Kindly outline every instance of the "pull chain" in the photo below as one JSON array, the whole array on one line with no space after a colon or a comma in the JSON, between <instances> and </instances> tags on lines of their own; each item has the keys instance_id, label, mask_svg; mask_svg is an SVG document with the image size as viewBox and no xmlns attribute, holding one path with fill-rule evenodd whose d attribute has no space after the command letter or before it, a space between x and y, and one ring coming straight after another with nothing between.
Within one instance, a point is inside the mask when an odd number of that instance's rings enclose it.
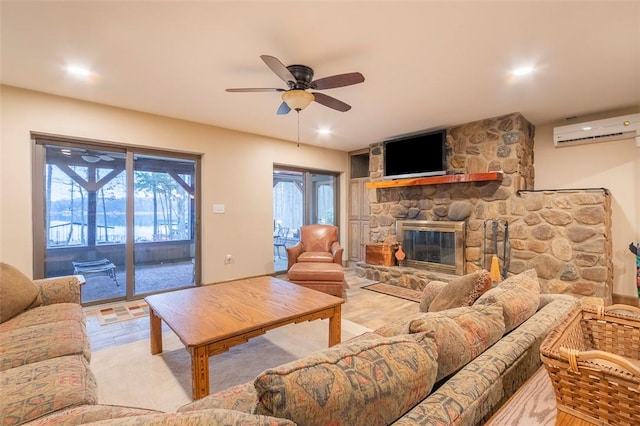
<instances>
[{"instance_id":1,"label":"pull chain","mask_svg":"<svg viewBox=\"0 0 640 426\"><path fill-rule=\"evenodd\" d=\"M299 110L295 112L297 112L297 146L299 149L300 139L300 123L299 114Z\"/></svg>"}]
</instances>

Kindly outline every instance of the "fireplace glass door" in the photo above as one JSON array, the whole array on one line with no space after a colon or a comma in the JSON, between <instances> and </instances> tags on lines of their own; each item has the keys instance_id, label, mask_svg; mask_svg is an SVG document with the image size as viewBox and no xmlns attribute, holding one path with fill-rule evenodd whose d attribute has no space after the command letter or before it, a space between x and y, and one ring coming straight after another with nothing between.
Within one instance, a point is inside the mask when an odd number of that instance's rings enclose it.
<instances>
[{"instance_id":1,"label":"fireplace glass door","mask_svg":"<svg viewBox=\"0 0 640 426\"><path fill-rule=\"evenodd\" d=\"M455 266L455 234L451 232L411 230L405 230L403 233L403 249L407 257L417 261L434 263L446 265Z\"/></svg>"},{"instance_id":2,"label":"fireplace glass door","mask_svg":"<svg viewBox=\"0 0 640 426\"><path fill-rule=\"evenodd\" d=\"M397 239L406 255L403 265L453 274L463 275L465 271L464 243L465 239L465 222L436 221L406 220L396 222L396 233Z\"/></svg>"}]
</instances>

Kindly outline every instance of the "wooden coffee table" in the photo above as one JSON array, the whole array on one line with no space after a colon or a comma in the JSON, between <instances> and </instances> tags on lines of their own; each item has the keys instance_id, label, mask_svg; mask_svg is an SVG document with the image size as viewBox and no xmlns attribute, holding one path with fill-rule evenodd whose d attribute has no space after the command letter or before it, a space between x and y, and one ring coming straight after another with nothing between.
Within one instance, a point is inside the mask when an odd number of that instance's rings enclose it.
<instances>
[{"instance_id":1,"label":"wooden coffee table","mask_svg":"<svg viewBox=\"0 0 640 426\"><path fill-rule=\"evenodd\" d=\"M230 348L243 343L272 329L293 323L329 318L329 334L328 345L332 346L341 342L341 307L343 299L329 295L269 276L264 276L197 287L149 296L145 298L150 308L150 340L151 354L162 353L161 319L173 330L190 353L192 361L192 397L197 400L209 394L209 357L226 351Z\"/></svg>"}]
</instances>

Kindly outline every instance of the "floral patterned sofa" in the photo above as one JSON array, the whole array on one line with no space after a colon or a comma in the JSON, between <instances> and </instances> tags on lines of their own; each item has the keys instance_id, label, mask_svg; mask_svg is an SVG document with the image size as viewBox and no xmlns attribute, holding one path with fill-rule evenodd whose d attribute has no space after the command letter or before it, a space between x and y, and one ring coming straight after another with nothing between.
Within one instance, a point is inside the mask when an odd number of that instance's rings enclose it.
<instances>
[{"instance_id":1,"label":"floral patterned sofa","mask_svg":"<svg viewBox=\"0 0 640 426\"><path fill-rule=\"evenodd\" d=\"M540 367L539 347L546 336L579 301L571 296L541 295L535 271L530 270L507 279L494 288L477 289L487 280L482 271L444 285L436 284L425 290L421 312L408 313L406 319L394 322L325 350L263 372L251 382L232 387L181 407L174 413L162 413L144 409L101 405L89 397L86 403L69 407L45 416L39 415L30 424L174 425L178 424L273 425L431 425L481 425ZM437 302L439 295L456 294L460 300L452 304ZM444 310L429 309L432 303Z\"/></svg>"},{"instance_id":2,"label":"floral patterned sofa","mask_svg":"<svg viewBox=\"0 0 640 426\"><path fill-rule=\"evenodd\" d=\"M85 327L85 316L80 303L81 277L72 276L32 281L15 268L5 263L0 263L0 395L0 418L3 424L19 424L25 421L43 416L63 408L96 403L97 396L95 379L89 368L90 346Z\"/></svg>"}]
</instances>

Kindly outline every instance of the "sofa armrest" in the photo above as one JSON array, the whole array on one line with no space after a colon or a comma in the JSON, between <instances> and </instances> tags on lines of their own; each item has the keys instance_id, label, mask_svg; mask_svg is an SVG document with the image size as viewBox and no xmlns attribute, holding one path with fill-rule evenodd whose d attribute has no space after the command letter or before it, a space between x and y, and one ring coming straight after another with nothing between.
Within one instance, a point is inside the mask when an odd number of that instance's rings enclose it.
<instances>
[{"instance_id":1,"label":"sofa armrest","mask_svg":"<svg viewBox=\"0 0 640 426\"><path fill-rule=\"evenodd\" d=\"M333 256L333 263L339 264L342 265L342 260L344 248L342 247L341 246L339 242L336 241L331 244L331 246L330 250Z\"/></svg>"},{"instance_id":2,"label":"sofa armrest","mask_svg":"<svg viewBox=\"0 0 640 426\"><path fill-rule=\"evenodd\" d=\"M38 287L43 305L49 305L57 303L81 303L81 287L85 282L84 276L80 275L70 275L59 277L49 278L33 280L34 284Z\"/></svg>"},{"instance_id":3,"label":"sofa armrest","mask_svg":"<svg viewBox=\"0 0 640 426\"><path fill-rule=\"evenodd\" d=\"M254 386L254 381L249 382L233 386L224 390L209 395L177 408L177 412L187 412L208 409L225 409L234 410L245 413L254 413L258 401L257 392Z\"/></svg>"}]
</instances>

